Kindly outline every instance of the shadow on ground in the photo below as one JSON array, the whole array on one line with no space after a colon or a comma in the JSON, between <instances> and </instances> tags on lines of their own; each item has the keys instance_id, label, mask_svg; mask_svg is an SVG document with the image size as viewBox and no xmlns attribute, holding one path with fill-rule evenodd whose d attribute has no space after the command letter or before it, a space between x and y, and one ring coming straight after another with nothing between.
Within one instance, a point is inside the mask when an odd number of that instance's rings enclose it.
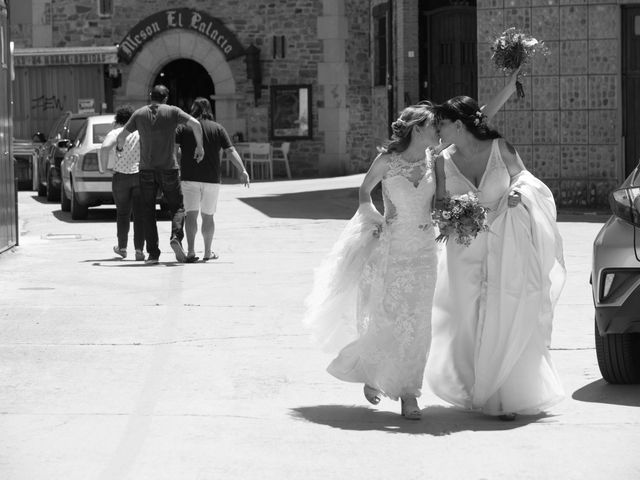
<instances>
[{"instance_id":1,"label":"shadow on ground","mask_svg":"<svg viewBox=\"0 0 640 480\"><path fill-rule=\"evenodd\" d=\"M442 436L468 431L504 431L522 427L541 420L547 420L552 417L545 415L525 416L518 416L515 421L507 422L477 413L463 411L452 407L432 406L422 409L422 421L407 420L397 413L390 411L382 411L367 407L357 406L331 405L320 405L294 408L291 415L295 418L344 430L361 431L379 431L391 433L399 433L423 435Z\"/></svg>"},{"instance_id":2,"label":"shadow on ground","mask_svg":"<svg viewBox=\"0 0 640 480\"><path fill-rule=\"evenodd\" d=\"M98 208L89 208L89 210L87 218L83 220L72 220L70 212L64 212L59 209L52 212L53 216L61 222L70 223L115 223L116 219L116 211L115 207L100 207ZM156 218L158 222L169 221L170 217L168 213L162 210L156 209Z\"/></svg>"},{"instance_id":3,"label":"shadow on ground","mask_svg":"<svg viewBox=\"0 0 640 480\"><path fill-rule=\"evenodd\" d=\"M572 398L578 401L626 406L640 407L640 385L615 385L609 384L602 379L596 381L584 386L573 393Z\"/></svg>"},{"instance_id":4,"label":"shadow on ground","mask_svg":"<svg viewBox=\"0 0 640 480\"><path fill-rule=\"evenodd\" d=\"M358 188L343 188L339 189L323 190L306 192L288 193L278 195L255 197L245 197L239 199L269 217L274 218L330 219L347 220L353 216L358 206ZM382 212L383 208L381 200L380 188L373 190L372 197L377 208Z\"/></svg>"}]
</instances>

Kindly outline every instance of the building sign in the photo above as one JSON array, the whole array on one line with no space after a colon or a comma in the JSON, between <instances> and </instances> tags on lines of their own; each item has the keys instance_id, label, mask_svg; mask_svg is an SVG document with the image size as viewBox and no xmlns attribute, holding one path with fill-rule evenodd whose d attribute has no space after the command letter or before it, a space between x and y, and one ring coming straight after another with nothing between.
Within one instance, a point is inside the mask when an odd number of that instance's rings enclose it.
<instances>
[{"instance_id":1,"label":"building sign","mask_svg":"<svg viewBox=\"0 0 640 480\"><path fill-rule=\"evenodd\" d=\"M116 52L74 52L66 53L61 49L53 49L49 52L35 51L29 52L27 48L22 51L18 49L14 55L14 63L15 67L35 66L74 65L105 64L117 63L118 60Z\"/></svg>"},{"instance_id":2,"label":"building sign","mask_svg":"<svg viewBox=\"0 0 640 480\"><path fill-rule=\"evenodd\" d=\"M78 101L78 110L77 108L78 113L95 113L94 98L79 98Z\"/></svg>"},{"instance_id":3,"label":"building sign","mask_svg":"<svg viewBox=\"0 0 640 480\"><path fill-rule=\"evenodd\" d=\"M211 41L225 56L229 60L244 55L244 49L234 33L229 30L220 20L201 11L187 8L180 8L161 11L146 18L134 26L120 42L118 50L118 58L125 63L129 63L145 44L165 32L175 29L181 29L199 33Z\"/></svg>"}]
</instances>

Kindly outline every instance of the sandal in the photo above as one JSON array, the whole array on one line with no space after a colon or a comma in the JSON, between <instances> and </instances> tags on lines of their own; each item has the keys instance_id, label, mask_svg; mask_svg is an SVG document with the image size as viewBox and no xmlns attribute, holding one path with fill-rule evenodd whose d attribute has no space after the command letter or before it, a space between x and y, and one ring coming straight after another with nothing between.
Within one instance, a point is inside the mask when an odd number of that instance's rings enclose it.
<instances>
[{"instance_id":1,"label":"sandal","mask_svg":"<svg viewBox=\"0 0 640 480\"><path fill-rule=\"evenodd\" d=\"M191 255L187 255L186 259L185 259L184 263L194 263L198 261L199 259L199 257L195 256L195 254Z\"/></svg>"},{"instance_id":2,"label":"sandal","mask_svg":"<svg viewBox=\"0 0 640 480\"><path fill-rule=\"evenodd\" d=\"M214 252L210 252L209 256L205 255L203 258L204 263L205 262L209 260L215 260L219 258L219 256Z\"/></svg>"},{"instance_id":3,"label":"sandal","mask_svg":"<svg viewBox=\"0 0 640 480\"><path fill-rule=\"evenodd\" d=\"M367 400L370 404L376 405L380 402L381 398L381 392L378 390L365 384L363 388L364 395Z\"/></svg>"},{"instance_id":4,"label":"sandal","mask_svg":"<svg viewBox=\"0 0 640 480\"><path fill-rule=\"evenodd\" d=\"M417 399L414 397L407 397L405 402L405 398L401 398L401 415L405 418L411 420L421 420L421 411L417 403Z\"/></svg>"}]
</instances>

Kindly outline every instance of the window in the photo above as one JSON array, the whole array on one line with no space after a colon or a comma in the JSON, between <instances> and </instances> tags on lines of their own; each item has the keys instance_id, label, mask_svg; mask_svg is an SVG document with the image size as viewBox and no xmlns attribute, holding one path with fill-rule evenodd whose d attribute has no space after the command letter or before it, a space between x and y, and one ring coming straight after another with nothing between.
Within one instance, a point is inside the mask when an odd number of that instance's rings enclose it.
<instances>
[{"instance_id":1,"label":"window","mask_svg":"<svg viewBox=\"0 0 640 480\"><path fill-rule=\"evenodd\" d=\"M311 85L275 85L270 87L271 95L271 106L270 139L281 140L312 139L311 111Z\"/></svg>"},{"instance_id":2,"label":"window","mask_svg":"<svg viewBox=\"0 0 640 480\"><path fill-rule=\"evenodd\" d=\"M387 81L387 19L385 15L374 19L374 85L386 85Z\"/></svg>"},{"instance_id":3,"label":"window","mask_svg":"<svg viewBox=\"0 0 640 480\"><path fill-rule=\"evenodd\" d=\"M104 17L109 17L113 15L113 0L98 0L98 12L99 16Z\"/></svg>"},{"instance_id":4,"label":"window","mask_svg":"<svg viewBox=\"0 0 640 480\"><path fill-rule=\"evenodd\" d=\"M5 30L3 25L0 25L0 66L7 68L7 64L5 40Z\"/></svg>"}]
</instances>

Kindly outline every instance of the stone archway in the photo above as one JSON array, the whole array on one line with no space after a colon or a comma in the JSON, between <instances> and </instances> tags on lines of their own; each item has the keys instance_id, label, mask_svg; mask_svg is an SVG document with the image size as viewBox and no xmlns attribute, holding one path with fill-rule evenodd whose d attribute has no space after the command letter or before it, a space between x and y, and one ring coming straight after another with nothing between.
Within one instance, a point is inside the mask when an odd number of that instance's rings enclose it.
<instances>
[{"instance_id":1,"label":"stone archway","mask_svg":"<svg viewBox=\"0 0 640 480\"><path fill-rule=\"evenodd\" d=\"M173 29L154 36L136 55L123 73L123 95L116 95L116 102L121 103L127 102L136 105L143 105L147 103L149 91L155 78L165 64L180 59L190 59L202 65L210 76L215 86L216 118L227 130L231 134L238 132L246 132L246 121L238 118L236 104L237 100L236 83L229 65L223 52L214 46L205 38L196 32L185 29Z\"/></svg>"}]
</instances>

